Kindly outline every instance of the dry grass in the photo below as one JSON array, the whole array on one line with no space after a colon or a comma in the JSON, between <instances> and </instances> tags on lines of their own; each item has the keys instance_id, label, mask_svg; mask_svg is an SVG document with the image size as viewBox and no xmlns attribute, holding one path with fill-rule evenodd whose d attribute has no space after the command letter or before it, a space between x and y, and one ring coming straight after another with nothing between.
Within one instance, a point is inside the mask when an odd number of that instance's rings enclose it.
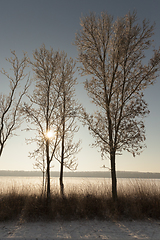
<instances>
[{"instance_id":1,"label":"dry grass","mask_svg":"<svg viewBox=\"0 0 160 240\"><path fill-rule=\"evenodd\" d=\"M9 188L5 188L0 185L0 221L17 219L18 220L36 221L37 220L52 220L63 219L67 220L82 219L110 219L114 218L121 219L145 219L149 218L156 219L160 219L160 183L158 184L154 181L142 181L139 180L135 181L130 181L126 183L122 181L118 186L118 200L117 205L113 203L111 195L111 186L109 182L105 181L99 183L87 182L83 182L80 184L66 184L65 198L62 198L59 193L59 188L57 184L52 184L51 200L49 205L45 196L41 194L41 185L36 185L20 186L16 184Z\"/></svg>"}]
</instances>

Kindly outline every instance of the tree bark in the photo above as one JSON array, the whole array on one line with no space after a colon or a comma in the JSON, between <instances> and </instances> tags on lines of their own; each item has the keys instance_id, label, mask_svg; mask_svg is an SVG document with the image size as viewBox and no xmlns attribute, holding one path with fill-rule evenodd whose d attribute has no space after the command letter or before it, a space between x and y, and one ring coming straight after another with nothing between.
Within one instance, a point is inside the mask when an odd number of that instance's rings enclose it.
<instances>
[{"instance_id":1,"label":"tree bark","mask_svg":"<svg viewBox=\"0 0 160 240\"><path fill-rule=\"evenodd\" d=\"M65 89L64 80L63 82L63 114L62 125L63 123L62 130L62 145L61 158L61 162L60 177L60 192L62 197L64 197L64 189L63 178L63 174L64 158L64 150L65 134L65 118L66 104Z\"/></svg>"},{"instance_id":2,"label":"tree bark","mask_svg":"<svg viewBox=\"0 0 160 240\"><path fill-rule=\"evenodd\" d=\"M47 139L46 142L46 149L47 163L47 198L49 202L50 199L50 167L49 152L49 139Z\"/></svg>"},{"instance_id":3,"label":"tree bark","mask_svg":"<svg viewBox=\"0 0 160 240\"><path fill-rule=\"evenodd\" d=\"M43 174L42 187L42 196L44 192L45 182L45 175L44 177L45 173L43 170L42 174Z\"/></svg>"},{"instance_id":4,"label":"tree bark","mask_svg":"<svg viewBox=\"0 0 160 240\"><path fill-rule=\"evenodd\" d=\"M63 176L63 171L64 157L64 129L65 127L63 122L63 130L62 143L62 147L61 158L61 162L60 177L60 192L62 197L64 197L64 191Z\"/></svg>"},{"instance_id":5,"label":"tree bark","mask_svg":"<svg viewBox=\"0 0 160 240\"><path fill-rule=\"evenodd\" d=\"M63 162L61 158L61 164L60 177L60 191L62 198L64 195L64 190L63 177Z\"/></svg>"},{"instance_id":6,"label":"tree bark","mask_svg":"<svg viewBox=\"0 0 160 240\"><path fill-rule=\"evenodd\" d=\"M44 161L45 163L44 155L43 158L43 164L42 169L43 177L42 190L42 195L44 193L46 189L45 188L45 172L46 174L45 168Z\"/></svg>"},{"instance_id":7,"label":"tree bark","mask_svg":"<svg viewBox=\"0 0 160 240\"><path fill-rule=\"evenodd\" d=\"M3 144L1 144L0 149L0 157L1 157L3 149Z\"/></svg>"},{"instance_id":8,"label":"tree bark","mask_svg":"<svg viewBox=\"0 0 160 240\"><path fill-rule=\"evenodd\" d=\"M116 175L115 160L115 153L113 150L110 155L111 165L111 171L112 185L112 198L114 202L117 202L118 198L117 197L117 180Z\"/></svg>"}]
</instances>

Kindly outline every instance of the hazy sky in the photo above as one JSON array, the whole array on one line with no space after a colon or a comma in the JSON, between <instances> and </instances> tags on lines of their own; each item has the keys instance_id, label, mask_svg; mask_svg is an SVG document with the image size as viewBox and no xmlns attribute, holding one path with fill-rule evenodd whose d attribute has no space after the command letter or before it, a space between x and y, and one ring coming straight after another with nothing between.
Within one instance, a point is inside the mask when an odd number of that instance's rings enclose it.
<instances>
[{"instance_id":1,"label":"hazy sky","mask_svg":"<svg viewBox=\"0 0 160 240\"><path fill-rule=\"evenodd\" d=\"M10 50L15 50L19 58L25 50L30 57L35 48L39 48L44 43L48 49L51 47L55 50L64 50L68 55L68 57L76 58L78 54L76 48L72 43L74 40L76 31L80 30L80 18L82 14L85 15L92 11L99 13L106 10L109 14L113 15L115 19L119 16L123 16L130 11L137 10L138 21L141 23L144 18L149 19L151 23L156 23L154 39L156 48L160 45L160 0L13 0L0 0L0 68L4 67L7 71L9 65L6 65L5 58L11 56ZM160 78L158 78L157 83L146 91L145 98L149 105L150 115L145 119L147 141L146 139L147 149L140 155L134 159L130 153L125 153L121 156L117 157L116 164L117 170L136 171L160 172L160 84ZM0 170L33 170L33 160L28 157L28 152L34 148L30 145L26 145L25 138L31 136L31 133L25 133L19 129L18 136L9 140L0 159ZM81 127L76 139L82 139L82 149L78 156L78 171L97 171L102 170L101 166L104 164L110 168L109 160L102 161L98 149L94 149L89 146L95 140L89 135L87 128ZM76 74L78 78L77 97L81 103L90 108L89 101L83 88L83 79ZM7 92L7 86L4 82L4 78L0 74L0 92ZM59 170L59 164L55 162L53 170Z\"/></svg>"}]
</instances>

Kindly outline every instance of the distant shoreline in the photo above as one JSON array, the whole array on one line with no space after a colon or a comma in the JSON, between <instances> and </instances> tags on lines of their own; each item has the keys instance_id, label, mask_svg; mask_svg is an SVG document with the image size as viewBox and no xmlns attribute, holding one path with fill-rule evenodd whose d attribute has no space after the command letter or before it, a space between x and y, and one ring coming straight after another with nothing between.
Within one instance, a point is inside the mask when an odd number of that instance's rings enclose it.
<instances>
[{"instance_id":1,"label":"distant shoreline","mask_svg":"<svg viewBox=\"0 0 160 240\"><path fill-rule=\"evenodd\" d=\"M99 178L110 178L111 176L111 175L109 171L88 171L80 172L76 171L78 172L64 172L64 177L80 177ZM160 179L160 173L145 172L141 172L123 171L117 171L117 178L137 178L156 179ZM0 170L0 177L4 176L9 177L9 176L24 177L42 177L42 172L40 171L14 171ZM51 177L59 177L59 172L57 171L51 171Z\"/></svg>"}]
</instances>

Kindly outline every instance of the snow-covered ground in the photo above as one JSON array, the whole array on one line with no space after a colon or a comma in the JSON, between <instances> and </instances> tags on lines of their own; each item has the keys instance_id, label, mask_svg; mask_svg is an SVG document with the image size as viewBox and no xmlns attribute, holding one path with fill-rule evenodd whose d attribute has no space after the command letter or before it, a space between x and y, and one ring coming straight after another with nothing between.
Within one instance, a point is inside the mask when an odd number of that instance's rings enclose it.
<instances>
[{"instance_id":1,"label":"snow-covered ground","mask_svg":"<svg viewBox=\"0 0 160 240\"><path fill-rule=\"evenodd\" d=\"M89 221L74 221L68 222L70 221L40 222L21 223L11 222L6 222L0 223L0 239L35 239L33 240L43 239L47 240L48 239L56 240L67 239L81 240L86 239L90 240L99 239L117 239L115 240L145 239L160 240L160 221L102 221L92 220Z\"/></svg>"}]
</instances>

